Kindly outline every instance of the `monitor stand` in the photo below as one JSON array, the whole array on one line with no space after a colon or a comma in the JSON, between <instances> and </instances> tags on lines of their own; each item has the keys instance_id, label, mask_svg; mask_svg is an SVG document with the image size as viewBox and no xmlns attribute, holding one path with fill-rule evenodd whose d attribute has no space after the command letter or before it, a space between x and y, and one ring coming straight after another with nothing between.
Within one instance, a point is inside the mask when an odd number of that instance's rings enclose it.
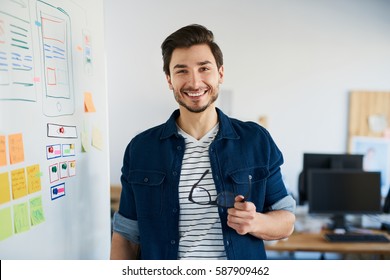
<instances>
[{"instance_id":1,"label":"monitor stand","mask_svg":"<svg viewBox=\"0 0 390 280\"><path fill-rule=\"evenodd\" d=\"M329 226L328 224L328 229L334 230L338 229L342 229L346 231L348 231L348 228L345 216L342 214L336 214L331 217L331 222Z\"/></svg>"}]
</instances>

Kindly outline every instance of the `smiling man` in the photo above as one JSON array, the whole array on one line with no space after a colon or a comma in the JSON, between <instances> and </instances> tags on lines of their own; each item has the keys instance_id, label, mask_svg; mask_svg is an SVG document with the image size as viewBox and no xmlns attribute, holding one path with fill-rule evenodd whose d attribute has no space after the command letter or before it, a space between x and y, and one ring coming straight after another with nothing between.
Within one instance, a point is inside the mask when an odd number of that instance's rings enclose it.
<instances>
[{"instance_id":1,"label":"smiling man","mask_svg":"<svg viewBox=\"0 0 390 280\"><path fill-rule=\"evenodd\" d=\"M169 87L172 91L179 107L164 124L147 130L133 138L125 151L121 176L122 190L119 210L114 216L114 228L111 252L111 259L266 259L263 241L285 238L293 232L295 201L288 195L282 179L280 168L284 158L267 131L254 122L244 122L230 118L215 106L224 76L223 55L210 30L200 25L189 25L178 30L166 38L162 45L163 67Z\"/></svg>"}]
</instances>

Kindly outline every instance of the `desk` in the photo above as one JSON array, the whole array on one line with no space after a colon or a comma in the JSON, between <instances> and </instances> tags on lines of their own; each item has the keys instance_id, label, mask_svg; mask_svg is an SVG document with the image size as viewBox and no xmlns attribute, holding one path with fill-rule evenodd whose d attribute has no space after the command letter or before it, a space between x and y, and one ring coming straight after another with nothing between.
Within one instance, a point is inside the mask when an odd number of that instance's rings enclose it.
<instances>
[{"instance_id":1,"label":"desk","mask_svg":"<svg viewBox=\"0 0 390 280\"><path fill-rule=\"evenodd\" d=\"M325 231L318 233L295 232L287 239L278 241L270 246L270 244L266 245L266 250L271 251L277 251L294 252L298 251L315 252L331 252L345 254L362 254L379 255L382 259L386 255L390 255L390 243L348 243L330 242L324 239L323 235ZM385 233L384 231L379 233Z\"/></svg>"}]
</instances>

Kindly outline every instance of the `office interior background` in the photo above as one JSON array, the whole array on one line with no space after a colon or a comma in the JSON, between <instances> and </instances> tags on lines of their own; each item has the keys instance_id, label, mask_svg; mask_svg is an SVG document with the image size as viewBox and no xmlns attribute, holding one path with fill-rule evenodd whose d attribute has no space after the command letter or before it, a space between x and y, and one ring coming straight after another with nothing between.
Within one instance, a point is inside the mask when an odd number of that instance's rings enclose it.
<instances>
[{"instance_id":1,"label":"office interior background","mask_svg":"<svg viewBox=\"0 0 390 280\"><path fill-rule=\"evenodd\" d=\"M217 105L233 117L257 122L262 119L284 155L285 161L282 170L285 182L290 192L296 196L299 173L302 169L303 152L326 153L347 153L348 135L349 93L354 90L388 91L390 87L390 0L272 0L250 0L236 1L212 0L184 1L178 0L150 1L109 0L105 2L105 31L107 64L111 181L114 186L120 184L120 172L124 149L133 136L150 127L165 122L177 105L169 88L162 70L161 43L170 34L184 25L195 23L204 25L213 31L216 40L224 53L225 78Z\"/></svg>"}]
</instances>

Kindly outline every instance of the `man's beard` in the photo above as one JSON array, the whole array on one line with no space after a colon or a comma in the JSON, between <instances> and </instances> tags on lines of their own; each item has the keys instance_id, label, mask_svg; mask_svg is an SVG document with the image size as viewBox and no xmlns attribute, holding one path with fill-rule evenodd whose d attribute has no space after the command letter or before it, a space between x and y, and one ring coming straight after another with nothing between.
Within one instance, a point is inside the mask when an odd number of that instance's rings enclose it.
<instances>
[{"instance_id":1,"label":"man's beard","mask_svg":"<svg viewBox=\"0 0 390 280\"><path fill-rule=\"evenodd\" d=\"M194 108L186 104L178 97L181 95L175 92L177 91L173 90L175 99L178 103L180 105L187 109L189 111L193 113L199 113L203 112L212 104L218 99L219 92L218 91L218 87L216 93L216 94L212 96L212 97L209 103L202 107L198 107Z\"/></svg>"}]
</instances>

